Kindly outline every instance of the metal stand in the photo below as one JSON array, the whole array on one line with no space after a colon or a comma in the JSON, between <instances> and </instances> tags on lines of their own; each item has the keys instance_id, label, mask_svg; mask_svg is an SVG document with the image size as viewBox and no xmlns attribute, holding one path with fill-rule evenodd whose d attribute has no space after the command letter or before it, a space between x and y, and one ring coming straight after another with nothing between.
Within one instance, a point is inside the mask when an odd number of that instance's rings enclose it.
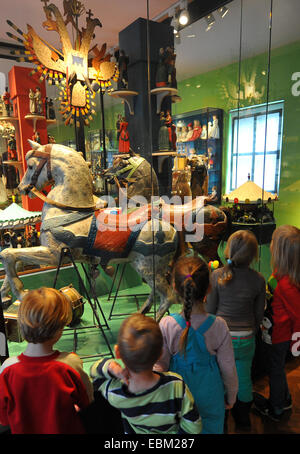
<instances>
[{"instance_id":1,"label":"metal stand","mask_svg":"<svg viewBox=\"0 0 300 454\"><path fill-rule=\"evenodd\" d=\"M96 321L95 325L83 327L73 327L68 329L73 330L74 334L74 350L76 353L77 343L77 330L83 329L94 328L99 328L109 350L109 355L114 356L113 352L103 329L104 326L110 329L108 325L101 307L97 298L94 291L93 299L94 305L92 302L88 291L81 277L76 264L74 260L70 248L62 248L60 256L59 263L57 268L53 286L55 288L57 280L58 275L64 258L69 258L72 263L82 288L83 288L86 298L92 310L94 318ZM94 355L88 355L80 358L89 358L101 356L108 356L107 352L102 354ZM81 264L90 286L92 289L90 278L83 264ZM104 320L104 324L102 327L97 311L97 307L99 309Z\"/></svg>"},{"instance_id":2,"label":"metal stand","mask_svg":"<svg viewBox=\"0 0 300 454\"><path fill-rule=\"evenodd\" d=\"M9 354L7 342L5 327L5 320L4 318L2 305L1 294L0 296L0 366L9 356Z\"/></svg>"},{"instance_id":3,"label":"metal stand","mask_svg":"<svg viewBox=\"0 0 300 454\"><path fill-rule=\"evenodd\" d=\"M142 297L144 298L149 296L149 293L133 294L119 295L119 291L120 287L124 274L127 263L128 262L126 262L122 264L122 267L120 275L118 282L116 291L113 297L112 298L113 289L117 276L120 265L121 264L117 264L117 267L114 276L113 280L107 300L108 301L112 299L113 298L113 301L108 319L110 320L114 317L122 317L131 315L131 313L121 313L113 314L113 312L117 298L127 298L134 297L137 309L137 312L140 308L139 306L139 302L138 297Z\"/></svg>"}]
</instances>

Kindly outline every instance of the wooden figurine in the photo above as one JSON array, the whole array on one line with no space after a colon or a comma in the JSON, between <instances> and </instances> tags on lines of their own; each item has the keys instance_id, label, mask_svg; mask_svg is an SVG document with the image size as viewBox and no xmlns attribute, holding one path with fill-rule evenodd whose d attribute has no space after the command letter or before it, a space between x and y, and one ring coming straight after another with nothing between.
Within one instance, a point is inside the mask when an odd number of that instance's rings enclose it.
<instances>
[{"instance_id":1,"label":"wooden figurine","mask_svg":"<svg viewBox=\"0 0 300 454\"><path fill-rule=\"evenodd\" d=\"M8 86L7 88L6 86L5 91L2 97L5 107L5 114L8 116L10 116L12 110L12 106L10 100L10 93L8 91Z\"/></svg>"},{"instance_id":2,"label":"wooden figurine","mask_svg":"<svg viewBox=\"0 0 300 454\"><path fill-rule=\"evenodd\" d=\"M127 122L124 117L123 120L120 125L119 147L119 153L129 153L130 147L129 134L127 129L128 125L128 122Z\"/></svg>"},{"instance_id":3,"label":"wooden figurine","mask_svg":"<svg viewBox=\"0 0 300 454\"><path fill-rule=\"evenodd\" d=\"M43 105L42 100L41 91L39 87L36 87L36 90L34 95L35 103L35 113L39 115L42 115L43 113Z\"/></svg>"},{"instance_id":4,"label":"wooden figurine","mask_svg":"<svg viewBox=\"0 0 300 454\"><path fill-rule=\"evenodd\" d=\"M29 91L29 112L34 115L36 112L36 105L35 94L33 90L33 89L30 88Z\"/></svg>"}]
</instances>

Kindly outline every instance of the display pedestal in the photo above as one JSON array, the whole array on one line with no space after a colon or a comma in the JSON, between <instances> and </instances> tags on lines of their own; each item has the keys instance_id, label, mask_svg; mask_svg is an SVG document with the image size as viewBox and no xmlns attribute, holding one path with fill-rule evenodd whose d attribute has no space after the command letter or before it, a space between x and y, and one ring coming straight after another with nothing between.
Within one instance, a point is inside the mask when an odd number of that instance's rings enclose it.
<instances>
[{"instance_id":1,"label":"display pedestal","mask_svg":"<svg viewBox=\"0 0 300 454\"><path fill-rule=\"evenodd\" d=\"M172 97L178 94L178 90L174 88L168 87L162 87L160 88L156 88L151 90L151 94L156 96L157 102L156 101L157 107L156 112L158 115L161 111L162 104L164 99L168 96Z\"/></svg>"},{"instance_id":2,"label":"display pedestal","mask_svg":"<svg viewBox=\"0 0 300 454\"><path fill-rule=\"evenodd\" d=\"M3 164L10 165L14 166L17 170L21 170L23 165L22 161L17 161L12 160L8 161L3 161Z\"/></svg>"},{"instance_id":3,"label":"display pedestal","mask_svg":"<svg viewBox=\"0 0 300 454\"><path fill-rule=\"evenodd\" d=\"M174 37L173 28L167 24L151 21L141 18L139 18L119 33L119 48L123 50L129 59L128 70L128 74L129 92L133 88L138 94L135 100L134 115L131 115L129 106L125 103L125 116L128 123L128 129L130 140L130 145L133 151L146 159L151 163L152 161L152 153L158 151L158 137L160 125L160 121L155 102L151 102L149 89L154 88L154 84L159 57L159 48L174 47ZM169 97L166 109L171 111L171 97ZM150 80L152 87L149 87L147 75L150 69ZM148 66L147 54L150 58L150 68ZM148 31L150 46L148 49ZM163 101L165 105L166 98Z\"/></svg>"},{"instance_id":4,"label":"display pedestal","mask_svg":"<svg viewBox=\"0 0 300 454\"><path fill-rule=\"evenodd\" d=\"M111 96L115 98L120 98L124 100L127 105L130 115L134 115L134 99L138 94L138 92L137 91L125 90L117 90L119 91L114 91L110 93L110 97Z\"/></svg>"},{"instance_id":5,"label":"display pedestal","mask_svg":"<svg viewBox=\"0 0 300 454\"><path fill-rule=\"evenodd\" d=\"M38 121L41 120L46 120L46 117L41 115L29 114L24 117L27 120L32 120L33 124L33 129L35 133L37 131L36 126Z\"/></svg>"}]
</instances>

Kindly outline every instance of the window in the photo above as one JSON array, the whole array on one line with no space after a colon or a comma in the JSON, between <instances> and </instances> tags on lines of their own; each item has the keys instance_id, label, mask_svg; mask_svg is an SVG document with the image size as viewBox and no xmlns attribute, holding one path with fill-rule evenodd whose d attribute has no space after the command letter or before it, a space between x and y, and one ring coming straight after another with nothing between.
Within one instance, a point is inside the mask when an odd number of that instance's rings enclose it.
<instances>
[{"instance_id":1,"label":"window","mask_svg":"<svg viewBox=\"0 0 300 454\"><path fill-rule=\"evenodd\" d=\"M278 193L279 188L280 160L281 156L283 111L283 102L276 102L268 105L263 105L235 110L229 112L230 125L229 144L229 154L227 186L227 193L237 188L247 181L249 175L251 180L259 186L272 193Z\"/></svg>"}]
</instances>

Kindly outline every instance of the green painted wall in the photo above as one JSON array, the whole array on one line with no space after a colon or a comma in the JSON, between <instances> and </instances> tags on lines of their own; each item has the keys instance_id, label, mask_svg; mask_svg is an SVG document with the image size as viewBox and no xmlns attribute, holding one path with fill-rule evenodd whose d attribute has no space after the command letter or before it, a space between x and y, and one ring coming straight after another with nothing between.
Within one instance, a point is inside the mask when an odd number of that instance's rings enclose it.
<instances>
[{"instance_id":1,"label":"green painted wall","mask_svg":"<svg viewBox=\"0 0 300 454\"><path fill-rule=\"evenodd\" d=\"M238 107L237 94L239 83L239 72L241 75L241 91L244 87L244 81L250 82L252 76L255 83L255 89L257 96L249 100L240 99L240 107L244 107L269 102L284 100L284 117L279 199L275 206L275 213L277 225L288 223L300 227L300 152L299 148L300 132L299 126L300 98L292 95L292 86L295 82L291 80L292 74L300 70L300 41L271 51L270 63L269 94L267 98L267 83L268 57L267 53L242 61L241 65L235 63L204 74L179 82L178 89L183 102L174 104L171 113L175 115L207 107L216 107L224 110L223 164L223 174L222 181L224 194L227 168L227 149L229 124L228 119L228 112Z\"/></svg>"},{"instance_id":2,"label":"green painted wall","mask_svg":"<svg viewBox=\"0 0 300 454\"><path fill-rule=\"evenodd\" d=\"M105 121L105 129L116 129L116 121L119 113L124 115L124 107L122 103L116 104L112 104L107 94L104 97ZM75 141L75 126L66 126L63 124L58 127L48 128L48 131L50 135L54 136L56 143L63 143L67 141L71 140ZM88 127L85 127L85 136L87 139L89 131L96 131L102 129L102 119L100 111L97 111L96 114Z\"/></svg>"}]
</instances>

